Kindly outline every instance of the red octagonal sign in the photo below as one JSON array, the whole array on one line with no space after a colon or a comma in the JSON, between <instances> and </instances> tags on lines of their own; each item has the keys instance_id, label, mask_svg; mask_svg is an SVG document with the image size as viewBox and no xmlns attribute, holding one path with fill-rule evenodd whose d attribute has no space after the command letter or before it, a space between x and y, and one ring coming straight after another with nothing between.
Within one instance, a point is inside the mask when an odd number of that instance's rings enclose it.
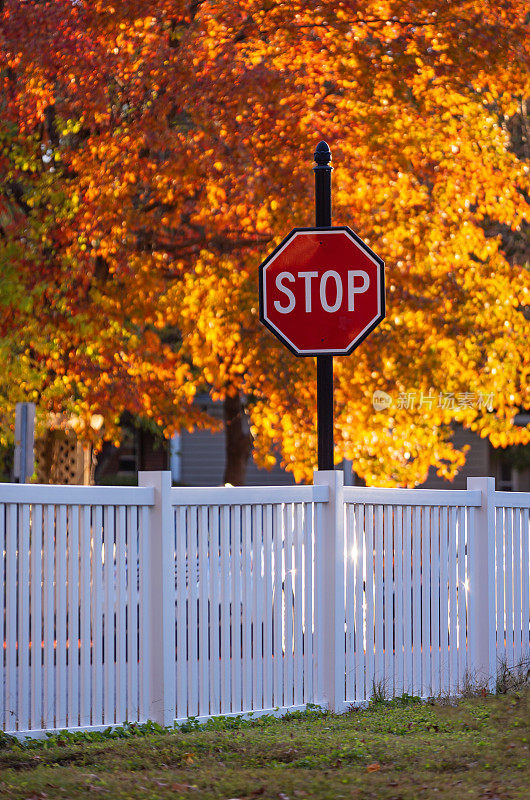
<instances>
[{"instance_id":1,"label":"red octagonal sign","mask_svg":"<svg viewBox=\"0 0 530 800\"><path fill-rule=\"evenodd\" d=\"M348 227L294 229L260 266L260 319L294 354L306 356L323 354L346 355L351 353L381 321L385 315L384 262Z\"/></svg>"}]
</instances>

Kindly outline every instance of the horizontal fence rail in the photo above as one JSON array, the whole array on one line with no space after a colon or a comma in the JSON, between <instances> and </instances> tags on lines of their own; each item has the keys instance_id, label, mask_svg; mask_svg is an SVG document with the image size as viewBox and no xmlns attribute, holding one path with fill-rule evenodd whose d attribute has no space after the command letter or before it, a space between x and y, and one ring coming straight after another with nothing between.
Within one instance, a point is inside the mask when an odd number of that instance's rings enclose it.
<instances>
[{"instance_id":1,"label":"horizontal fence rail","mask_svg":"<svg viewBox=\"0 0 530 800\"><path fill-rule=\"evenodd\" d=\"M0 484L0 502L7 503L60 505L99 506L153 506L155 501L153 489L149 487L76 486L66 486L39 484Z\"/></svg>"},{"instance_id":2,"label":"horizontal fence rail","mask_svg":"<svg viewBox=\"0 0 530 800\"><path fill-rule=\"evenodd\" d=\"M293 486L235 487L182 487L171 489L171 504L175 506L208 505L243 505L300 502L327 502L329 498L329 488L323 485L315 486L307 486Z\"/></svg>"},{"instance_id":3,"label":"horizontal fence rail","mask_svg":"<svg viewBox=\"0 0 530 800\"><path fill-rule=\"evenodd\" d=\"M481 492L476 490L439 490L365 487L344 487L344 502L367 503L373 505L415 506L438 507L481 507Z\"/></svg>"},{"instance_id":4,"label":"horizontal fence rail","mask_svg":"<svg viewBox=\"0 0 530 800\"><path fill-rule=\"evenodd\" d=\"M375 690L386 695L456 695L470 682L483 681L492 689L498 667L530 667L530 496L526 493L496 492L493 479L470 479L465 491L344 487L341 472L316 472L314 486L172 488L170 473L139 473L140 487L76 487L0 484L0 729L22 736L62 729L93 729L150 719L166 725L192 717L202 720L216 715L278 713L315 703L338 711L369 700Z\"/></svg>"}]
</instances>

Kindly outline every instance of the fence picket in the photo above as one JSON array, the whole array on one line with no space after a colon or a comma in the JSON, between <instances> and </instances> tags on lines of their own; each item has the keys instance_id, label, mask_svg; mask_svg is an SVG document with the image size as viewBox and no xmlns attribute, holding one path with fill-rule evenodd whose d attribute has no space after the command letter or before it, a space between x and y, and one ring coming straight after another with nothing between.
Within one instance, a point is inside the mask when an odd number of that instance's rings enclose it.
<instances>
[{"instance_id":1,"label":"fence picket","mask_svg":"<svg viewBox=\"0 0 530 800\"><path fill-rule=\"evenodd\" d=\"M303 672L304 678L304 703L314 703L314 683L313 676L314 672L313 653L313 621L314 617L313 594L313 571L314 557L313 548L314 538L313 534L314 516L314 508L308 502L304 519L303 540L303 574L304 606L303 634L304 660ZM265 707L269 707L264 700Z\"/></svg>"},{"instance_id":2,"label":"fence picket","mask_svg":"<svg viewBox=\"0 0 530 800\"><path fill-rule=\"evenodd\" d=\"M447 507L442 507L440 511L440 625L439 633L440 645L440 692L445 696L449 691L449 591L448 587L449 569L449 557L447 537L448 536L449 516Z\"/></svg>"},{"instance_id":3,"label":"fence picket","mask_svg":"<svg viewBox=\"0 0 530 800\"><path fill-rule=\"evenodd\" d=\"M366 652L364 631L365 617L364 571L365 557L365 547L363 539L363 527L364 519L363 508L361 504L351 505L354 512L354 558L355 582L354 593L355 615L355 646L354 650L355 690L351 699L361 701L366 698L365 675Z\"/></svg>"},{"instance_id":4,"label":"fence picket","mask_svg":"<svg viewBox=\"0 0 530 800\"><path fill-rule=\"evenodd\" d=\"M522 576L522 632L523 636L522 647L522 657L528 659L530 655L530 553L529 549L530 527L530 512L528 508L524 508L521 512L521 529L522 533L521 550Z\"/></svg>"},{"instance_id":5,"label":"fence picket","mask_svg":"<svg viewBox=\"0 0 530 800\"><path fill-rule=\"evenodd\" d=\"M134 506L127 509L127 529L126 573L127 611L127 722L134 722L140 719L138 699L139 686L138 681L138 591L137 566L139 562L138 541L138 507Z\"/></svg>"},{"instance_id":6,"label":"fence picket","mask_svg":"<svg viewBox=\"0 0 530 800\"><path fill-rule=\"evenodd\" d=\"M284 606L283 610L284 618L284 635L285 639L284 652L284 706L293 706L294 671L293 654L293 611L294 599L292 574L293 566L293 504L289 503L284 506L284 567L285 571L284 584Z\"/></svg>"},{"instance_id":7,"label":"fence picket","mask_svg":"<svg viewBox=\"0 0 530 800\"><path fill-rule=\"evenodd\" d=\"M264 581L262 571L262 549L263 545L262 510L258 505L252 505L252 529L253 533L252 552L252 589L253 593L252 606L253 613L252 632L252 651L253 663L252 686L252 709L263 708L263 609Z\"/></svg>"},{"instance_id":8,"label":"fence picket","mask_svg":"<svg viewBox=\"0 0 530 800\"><path fill-rule=\"evenodd\" d=\"M79 726L79 651L78 647L79 639L79 506L68 506L67 515L69 524L68 537L68 561L67 565L68 575L68 706L68 726Z\"/></svg>"},{"instance_id":9,"label":"fence picket","mask_svg":"<svg viewBox=\"0 0 530 800\"><path fill-rule=\"evenodd\" d=\"M374 685L375 689L386 691L384 668L384 641L383 637L384 625L384 621L383 594L384 590L383 581L383 567L384 563L383 554L383 506L377 505L374 510L375 512L375 540L374 545L375 565L374 584L375 594L374 623L375 629L375 654L374 677Z\"/></svg>"},{"instance_id":10,"label":"fence picket","mask_svg":"<svg viewBox=\"0 0 530 800\"><path fill-rule=\"evenodd\" d=\"M440 692L440 507L431 507L431 540L430 563L431 606L431 693L438 696Z\"/></svg>"},{"instance_id":11,"label":"fence picket","mask_svg":"<svg viewBox=\"0 0 530 800\"><path fill-rule=\"evenodd\" d=\"M242 711L249 711L252 707L252 634L251 628L252 622L252 585L251 560L252 515L250 505L244 505L242 509L242 662L243 666L242 679Z\"/></svg>"},{"instance_id":12,"label":"fence picket","mask_svg":"<svg viewBox=\"0 0 530 800\"><path fill-rule=\"evenodd\" d=\"M412 510L410 506L405 506L403 516L403 530L402 534L403 548L403 692L413 696L413 663L412 659L413 653L412 626L412 593L413 589L412 576Z\"/></svg>"},{"instance_id":13,"label":"fence picket","mask_svg":"<svg viewBox=\"0 0 530 800\"><path fill-rule=\"evenodd\" d=\"M198 530L197 507L193 506L188 509L187 523L186 527L188 532L187 541L187 571L188 605L187 633L188 641L188 716L195 716L199 715L199 698L198 694L199 684L198 639L199 635L198 622L198 574L197 569L198 555Z\"/></svg>"},{"instance_id":14,"label":"fence picket","mask_svg":"<svg viewBox=\"0 0 530 800\"><path fill-rule=\"evenodd\" d=\"M18 539L17 520L18 510L16 504L10 504L7 508L6 553L6 644L5 721L5 727L12 730L16 729L17 721L17 672L16 668L17 616L17 555Z\"/></svg>"},{"instance_id":15,"label":"fence picket","mask_svg":"<svg viewBox=\"0 0 530 800\"><path fill-rule=\"evenodd\" d=\"M422 542L421 527L421 508L417 506L414 510L412 554L413 564L413 694L417 695L421 695L423 682L422 677L422 635L421 612L422 587L421 572L421 546Z\"/></svg>"},{"instance_id":16,"label":"fence picket","mask_svg":"<svg viewBox=\"0 0 530 800\"><path fill-rule=\"evenodd\" d=\"M210 545L209 540L208 507L203 505L197 509L198 517L198 573L197 577L199 589L198 643L199 700L199 714L202 716L210 714L209 703L209 671L208 608L209 603L208 592L209 587L208 574L211 565L209 561L209 553Z\"/></svg>"},{"instance_id":17,"label":"fence picket","mask_svg":"<svg viewBox=\"0 0 530 800\"><path fill-rule=\"evenodd\" d=\"M115 715L116 723L123 723L126 718L127 674L126 627L127 600L126 591L126 506L119 506L117 510L116 551L116 629L115 633L116 645L116 708Z\"/></svg>"},{"instance_id":18,"label":"fence picket","mask_svg":"<svg viewBox=\"0 0 530 800\"><path fill-rule=\"evenodd\" d=\"M521 544L520 511L516 508L512 508L513 526L513 615L514 637L514 651L513 656L515 665L520 663L522 652L521 639L522 641L522 632L521 611L522 607L521 584L521 569L522 565L521 556Z\"/></svg>"},{"instance_id":19,"label":"fence picket","mask_svg":"<svg viewBox=\"0 0 530 800\"><path fill-rule=\"evenodd\" d=\"M472 676L472 667L475 662L476 642L476 633L473 621L475 617L474 598L474 592L469 591L469 582L474 555L473 549L476 545L475 528L475 521L473 512L473 508L466 508L466 579L465 583L466 589L467 621L467 641L468 643L466 657L467 655L466 667L467 675Z\"/></svg>"},{"instance_id":20,"label":"fence picket","mask_svg":"<svg viewBox=\"0 0 530 800\"><path fill-rule=\"evenodd\" d=\"M54 537L55 531L55 507L50 504L44 506L44 537L43 548L44 556L43 595L44 611L43 615L44 629L44 694L43 727L54 727L55 719L54 666L54 585L55 571L54 573L55 553Z\"/></svg>"},{"instance_id":21,"label":"fence picket","mask_svg":"<svg viewBox=\"0 0 530 800\"><path fill-rule=\"evenodd\" d=\"M67 624L67 580L66 567L67 545L67 507L64 503L58 506L58 513L56 519L56 658L56 683L55 687L56 695L56 727L65 728L67 719L67 666L66 659L67 653L66 646Z\"/></svg>"},{"instance_id":22,"label":"fence picket","mask_svg":"<svg viewBox=\"0 0 530 800\"><path fill-rule=\"evenodd\" d=\"M422 508L422 562L421 566L422 584L422 597L421 608L422 630L422 696L430 696L432 683L431 676L431 638L430 615L431 611L430 560L431 555L430 548L431 514L431 507Z\"/></svg>"},{"instance_id":23,"label":"fence picket","mask_svg":"<svg viewBox=\"0 0 530 800\"><path fill-rule=\"evenodd\" d=\"M303 520L306 504L296 503L294 510L294 565L293 570L294 598L294 681L293 694L294 698L293 702L296 707L303 704L303 625L302 602L302 554Z\"/></svg>"},{"instance_id":24,"label":"fence picket","mask_svg":"<svg viewBox=\"0 0 530 800\"><path fill-rule=\"evenodd\" d=\"M375 635L374 637L374 527L373 523L374 509L373 505L368 505L365 509L365 543L364 550L366 557L365 569L366 571L366 590L365 594L366 614L366 699L369 699L372 695L374 687L375 665L374 652Z\"/></svg>"},{"instance_id":25,"label":"fence picket","mask_svg":"<svg viewBox=\"0 0 530 800\"><path fill-rule=\"evenodd\" d=\"M104 722L108 725L115 723L115 655L114 651L115 645L115 565L114 561L115 551L115 524L114 507L104 506L104 622Z\"/></svg>"},{"instance_id":26,"label":"fence picket","mask_svg":"<svg viewBox=\"0 0 530 800\"><path fill-rule=\"evenodd\" d=\"M505 508L505 542L504 563L505 585L505 607L506 629L506 652L507 662L510 667L514 664L514 637L513 614L513 531L512 508Z\"/></svg>"},{"instance_id":27,"label":"fence picket","mask_svg":"<svg viewBox=\"0 0 530 800\"><path fill-rule=\"evenodd\" d=\"M458 690L458 649L457 626L457 533L456 525L457 521L457 510L454 506L449 509L448 532L448 546L449 562L448 575L449 609L449 669L450 673L449 682L449 693L454 696Z\"/></svg>"},{"instance_id":28,"label":"fence picket","mask_svg":"<svg viewBox=\"0 0 530 800\"><path fill-rule=\"evenodd\" d=\"M467 625L466 612L467 596L466 582L467 578L465 548L466 550L466 534L465 527L466 511L464 507L459 507L458 512L458 534L457 557L457 597L458 609L457 613L458 635L458 687L460 691L463 687L467 669Z\"/></svg>"},{"instance_id":29,"label":"fence picket","mask_svg":"<svg viewBox=\"0 0 530 800\"><path fill-rule=\"evenodd\" d=\"M242 711L242 682L241 619L241 506L231 508L231 555L232 577L232 608L231 619L232 663L231 683L232 687L231 697L233 713Z\"/></svg>"},{"instance_id":30,"label":"fence picket","mask_svg":"<svg viewBox=\"0 0 530 800\"><path fill-rule=\"evenodd\" d=\"M141 722L147 720L149 715L149 691L151 675L149 639L150 603L148 577L150 568L149 549L150 532L149 511L148 506L143 506L141 512L141 527L139 533L140 565L139 578L139 623L140 627L139 636L139 662L141 664L140 695Z\"/></svg>"},{"instance_id":31,"label":"fence picket","mask_svg":"<svg viewBox=\"0 0 530 800\"><path fill-rule=\"evenodd\" d=\"M29 657L30 592L29 573L30 531L30 504L24 503L21 508L18 521L19 525L18 538L18 615L17 647L18 651L18 725L20 730L27 730L29 726L30 670Z\"/></svg>"},{"instance_id":32,"label":"fence picket","mask_svg":"<svg viewBox=\"0 0 530 800\"><path fill-rule=\"evenodd\" d=\"M264 631L263 638L264 644L263 667L263 702L264 708L273 708L273 669L274 665L273 652L273 596L274 576L272 558L273 524L273 508L272 504L266 504L264 511L265 517L264 538L263 578L265 586L264 601L264 617L263 621Z\"/></svg>"},{"instance_id":33,"label":"fence picket","mask_svg":"<svg viewBox=\"0 0 530 800\"><path fill-rule=\"evenodd\" d=\"M355 533L353 520L354 516L354 506L350 504L345 507L346 529L343 558L344 568L346 631L345 677L346 681L346 699L355 699L355 626L354 622L355 616Z\"/></svg>"},{"instance_id":34,"label":"fence picket","mask_svg":"<svg viewBox=\"0 0 530 800\"><path fill-rule=\"evenodd\" d=\"M80 664L80 727L90 726L91 716L91 695L90 691L91 653L91 640L90 619L91 599L90 572L91 564L90 560L91 546L91 507L82 505L80 552L80 637L81 641Z\"/></svg>"},{"instance_id":35,"label":"fence picket","mask_svg":"<svg viewBox=\"0 0 530 800\"><path fill-rule=\"evenodd\" d=\"M210 630L210 714L220 714L220 660L221 656L220 645L220 603L219 596L222 579L220 571L220 542L219 509L212 505L209 510L210 518L210 569L209 574L210 616L211 621Z\"/></svg>"},{"instance_id":36,"label":"fence picket","mask_svg":"<svg viewBox=\"0 0 530 800\"><path fill-rule=\"evenodd\" d=\"M233 580L230 555L230 509L227 505L220 508L221 520L221 572L222 576L221 589L221 656L222 660L221 669L221 713L225 714L231 710L231 694L230 673L231 661L230 628L230 612L231 584Z\"/></svg>"},{"instance_id":37,"label":"fence picket","mask_svg":"<svg viewBox=\"0 0 530 800\"><path fill-rule=\"evenodd\" d=\"M103 600L102 596L103 586L103 509L100 505L95 508L93 534L92 567L93 592L92 597L92 635L93 641L92 652L92 725L101 725L103 721Z\"/></svg>"},{"instance_id":38,"label":"fence picket","mask_svg":"<svg viewBox=\"0 0 530 800\"><path fill-rule=\"evenodd\" d=\"M324 689L324 667L323 628L324 624L323 609L323 594L325 590L323 583L323 570L316 568L314 577L315 585L314 610L315 628L314 652L316 657L315 684L315 691L316 697L322 697ZM315 522L314 545L315 565L322 564L323 558L324 537L323 522L323 513L322 504L318 503L315 508Z\"/></svg>"},{"instance_id":39,"label":"fence picket","mask_svg":"<svg viewBox=\"0 0 530 800\"><path fill-rule=\"evenodd\" d=\"M403 508L394 506L393 509L394 520L395 554L395 563L394 568L395 572L394 587L394 619L395 641L394 674L394 695L401 696L404 692L403 644L403 590L404 586L403 575Z\"/></svg>"},{"instance_id":40,"label":"fence picket","mask_svg":"<svg viewBox=\"0 0 530 800\"><path fill-rule=\"evenodd\" d=\"M394 690L394 650L393 631L395 615L393 592L393 563L398 554L394 551L393 532L393 507L385 504L383 513L384 519L383 533L384 541L382 552L384 580L383 585L383 635L384 671L384 683L385 691L388 696L393 696Z\"/></svg>"},{"instance_id":41,"label":"fence picket","mask_svg":"<svg viewBox=\"0 0 530 800\"><path fill-rule=\"evenodd\" d=\"M188 717L188 669L187 614L187 577L186 573L187 551L186 517L187 511L186 506L180 506L175 510L176 524L176 591L177 613L177 652L176 669L177 691L177 718L182 719Z\"/></svg>"}]
</instances>

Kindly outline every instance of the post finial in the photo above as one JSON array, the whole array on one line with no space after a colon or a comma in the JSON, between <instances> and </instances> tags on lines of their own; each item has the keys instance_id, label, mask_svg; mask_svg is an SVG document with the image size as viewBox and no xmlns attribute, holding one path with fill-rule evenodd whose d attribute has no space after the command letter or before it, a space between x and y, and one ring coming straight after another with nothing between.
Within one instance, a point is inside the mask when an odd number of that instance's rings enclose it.
<instances>
[{"instance_id":1,"label":"post finial","mask_svg":"<svg viewBox=\"0 0 530 800\"><path fill-rule=\"evenodd\" d=\"M314 159L318 166L327 166L331 162L332 158L330 149L328 145L325 141L320 141L317 146L314 155Z\"/></svg>"}]
</instances>

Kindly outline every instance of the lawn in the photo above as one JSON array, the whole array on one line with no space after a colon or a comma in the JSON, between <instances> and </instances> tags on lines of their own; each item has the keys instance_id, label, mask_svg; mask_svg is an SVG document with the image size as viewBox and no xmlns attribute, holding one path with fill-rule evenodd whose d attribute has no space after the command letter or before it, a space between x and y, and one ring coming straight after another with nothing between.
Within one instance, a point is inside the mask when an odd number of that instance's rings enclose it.
<instances>
[{"instance_id":1,"label":"lawn","mask_svg":"<svg viewBox=\"0 0 530 800\"><path fill-rule=\"evenodd\" d=\"M121 738L90 734L94 738L84 741L68 736L23 746L0 740L0 798L70 798L132 798L201 800L205 798L274 798L278 800L313 798L381 798L399 800L422 798L529 800L530 794L530 691L526 689L507 695L466 699L456 705L423 703L411 698L374 704L368 709L335 716L311 710L279 721L269 717L258 721L217 720L199 729L192 724L177 732L124 730Z\"/></svg>"}]
</instances>

